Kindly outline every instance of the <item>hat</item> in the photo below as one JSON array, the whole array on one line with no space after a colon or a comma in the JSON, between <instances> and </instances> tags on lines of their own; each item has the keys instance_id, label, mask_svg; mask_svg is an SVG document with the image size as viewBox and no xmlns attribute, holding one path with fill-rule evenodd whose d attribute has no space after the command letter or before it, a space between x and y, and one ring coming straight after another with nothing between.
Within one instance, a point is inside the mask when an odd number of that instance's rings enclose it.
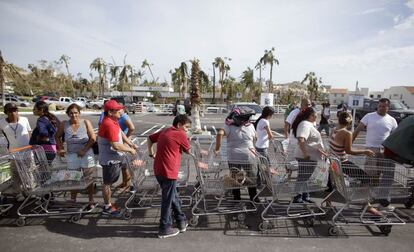
<instances>
[{"instance_id":1,"label":"hat","mask_svg":"<svg viewBox=\"0 0 414 252\"><path fill-rule=\"evenodd\" d=\"M115 100L111 100L107 101L104 105L104 111L106 112L110 110L119 110L124 108L124 106L120 104Z\"/></svg>"},{"instance_id":2,"label":"hat","mask_svg":"<svg viewBox=\"0 0 414 252\"><path fill-rule=\"evenodd\" d=\"M15 109L17 110L18 108L16 104L14 103L7 103L6 105L5 103L4 109L4 113L8 113L7 112Z\"/></svg>"}]
</instances>

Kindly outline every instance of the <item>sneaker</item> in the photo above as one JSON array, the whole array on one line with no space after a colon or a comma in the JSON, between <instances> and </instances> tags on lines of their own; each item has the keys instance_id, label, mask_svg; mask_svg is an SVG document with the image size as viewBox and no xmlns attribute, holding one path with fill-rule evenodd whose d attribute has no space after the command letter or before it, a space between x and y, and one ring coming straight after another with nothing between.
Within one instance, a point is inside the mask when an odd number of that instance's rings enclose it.
<instances>
[{"instance_id":1,"label":"sneaker","mask_svg":"<svg viewBox=\"0 0 414 252\"><path fill-rule=\"evenodd\" d=\"M188 226L189 225L187 221L183 221L179 223L178 222L177 228L179 229L180 233L182 233L186 231L186 229Z\"/></svg>"},{"instance_id":2,"label":"sneaker","mask_svg":"<svg viewBox=\"0 0 414 252\"><path fill-rule=\"evenodd\" d=\"M295 196L293 200L293 203L303 203L302 195L300 194L299 194Z\"/></svg>"},{"instance_id":3,"label":"sneaker","mask_svg":"<svg viewBox=\"0 0 414 252\"><path fill-rule=\"evenodd\" d=\"M164 231L160 231L158 234L158 237L161 238L167 238L175 236L179 234L180 232L180 230L176 228L168 228L168 229Z\"/></svg>"},{"instance_id":4,"label":"sneaker","mask_svg":"<svg viewBox=\"0 0 414 252\"><path fill-rule=\"evenodd\" d=\"M390 205L384 206L380 205L379 208L381 211L392 212L395 210L395 207L389 204Z\"/></svg>"},{"instance_id":5,"label":"sneaker","mask_svg":"<svg viewBox=\"0 0 414 252\"><path fill-rule=\"evenodd\" d=\"M120 211L116 206L112 205L111 206L107 208L104 205L103 209L102 214L106 215L117 216L120 214Z\"/></svg>"},{"instance_id":6,"label":"sneaker","mask_svg":"<svg viewBox=\"0 0 414 252\"><path fill-rule=\"evenodd\" d=\"M136 192L136 187L132 185L133 186L130 186L129 190L131 194L137 193Z\"/></svg>"}]
</instances>

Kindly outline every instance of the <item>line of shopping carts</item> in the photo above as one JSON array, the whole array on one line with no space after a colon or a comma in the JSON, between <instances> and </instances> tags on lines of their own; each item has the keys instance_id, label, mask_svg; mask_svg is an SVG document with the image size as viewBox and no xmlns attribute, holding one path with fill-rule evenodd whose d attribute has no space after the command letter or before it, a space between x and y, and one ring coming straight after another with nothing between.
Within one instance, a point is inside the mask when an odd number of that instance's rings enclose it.
<instances>
[{"instance_id":1,"label":"line of shopping carts","mask_svg":"<svg viewBox=\"0 0 414 252\"><path fill-rule=\"evenodd\" d=\"M407 199L406 208L412 207L414 201L412 179L409 175L407 167L387 159L360 157L350 157L351 163L341 163L339 159L331 155L317 162L305 162L294 159L294 142L289 143L282 139L275 139L271 141L267 158L256 154L245 160L228 160L225 146L218 154L214 150L215 141L213 137L196 137L191 140L191 155L183 154L177 183L182 205L191 209L190 225L197 226L201 216L223 215L234 216L239 225L243 227L248 213L252 213L261 218L258 229L265 232L276 227L279 220L299 220L308 226L313 226L316 219L325 218L330 224L329 235L337 235L341 226L354 225L377 226L382 233L390 234L392 226L406 223L397 213L389 211L381 211L381 215L374 215L370 210L370 203L383 199ZM63 217L72 222L77 222L85 215L96 213L87 208L87 202L72 202L65 197L70 191L81 191L100 180L93 176L84 174L80 171L69 170L63 162L49 164L42 146L29 146L9 153L6 151L0 155L0 193L7 191L1 186L18 184L24 199L17 209L17 226L24 226L28 218L47 217ZM121 217L127 220L133 216L132 212L161 207L161 192L153 170L153 159L149 157L145 143L146 138L136 138L132 141L140 147L135 156L126 156L125 163L130 172L135 190L127 195ZM308 199L308 193L327 194L319 203ZM13 208L13 204L3 202L3 197L0 206L0 214L6 213ZM328 176L330 176L335 191L325 193ZM191 169L195 169L195 185L189 183ZM248 191L250 198L241 197L241 191ZM12 170L18 172L13 176Z\"/></svg>"}]
</instances>

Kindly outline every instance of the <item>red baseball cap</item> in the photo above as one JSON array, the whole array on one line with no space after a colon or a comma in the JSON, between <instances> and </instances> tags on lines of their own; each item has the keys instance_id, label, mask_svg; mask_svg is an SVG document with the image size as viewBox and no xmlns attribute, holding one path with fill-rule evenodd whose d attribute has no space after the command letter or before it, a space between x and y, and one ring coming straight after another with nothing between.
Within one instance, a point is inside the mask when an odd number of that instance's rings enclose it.
<instances>
[{"instance_id":1,"label":"red baseball cap","mask_svg":"<svg viewBox=\"0 0 414 252\"><path fill-rule=\"evenodd\" d=\"M104 111L115 110L119 110L124 108L124 106L120 104L115 100L111 100L107 101L104 105Z\"/></svg>"}]
</instances>

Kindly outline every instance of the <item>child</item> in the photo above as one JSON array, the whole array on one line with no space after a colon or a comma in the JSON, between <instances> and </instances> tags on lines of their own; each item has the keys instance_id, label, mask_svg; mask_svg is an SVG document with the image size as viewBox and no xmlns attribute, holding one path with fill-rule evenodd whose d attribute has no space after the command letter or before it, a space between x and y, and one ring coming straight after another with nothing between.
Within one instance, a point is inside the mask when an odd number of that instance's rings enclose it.
<instances>
[{"instance_id":1,"label":"child","mask_svg":"<svg viewBox=\"0 0 414 252\"><path fill-rule=\"evenodd\" d=\"M148 144L149 156L155 159L154 162L154 173L161 188L162 192L161 213L158 237L161 238L166 238L178 235L181 232L185 232L188 225L185 214L182 211L176 187L178 174L180 166L182 151L189 153L190 149L190 143L185 133L191 128L191 121L187 115L180 115L175 116L173 123L173 126L157 133L153 134L148 137ZM171 207L174 211L174 217L176 220L177 228L172 228L171 211ZM152 147L154 143L157 143L157 152L155 156Z\"/></svg>"}]
</instances>

